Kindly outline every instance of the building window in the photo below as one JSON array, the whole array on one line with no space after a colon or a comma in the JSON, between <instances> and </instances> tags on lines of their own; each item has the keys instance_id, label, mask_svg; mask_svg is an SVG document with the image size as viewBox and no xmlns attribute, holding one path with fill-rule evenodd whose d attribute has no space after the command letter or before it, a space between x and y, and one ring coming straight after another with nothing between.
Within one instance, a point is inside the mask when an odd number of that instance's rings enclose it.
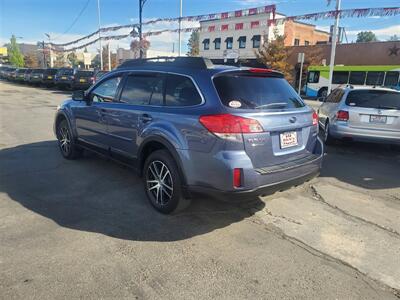
<instances>
[{"instance_id":1,"label":"building window","mask_svg":"<svg viewBox=\"0 0 400 300\"><path fill-rule=\"evenodd\" d=\"M254 35L252 38L253 44L253 48L258 48L260 47L261 39L261 35Z\"/></svg>"},{"instance_id":2,"label":"building window","mask_svg":"<svg viewBox=\"0 0 400 300\"><path fill-rule=\"evenodd\" d=\"M210 39L205 39L203 40L204 50L209 50L210 44Z\"/></svg>"},{"instance_id":3,"label":"building window","mask_svg":"<svg viewBox=\"0 0 400 300\"><path fill-rule=\"evenodd\" d=\"M251 29L256 28L258 28L260 26L260 22L258 21L252 21L251 24Z\"/></svg>"},{"instance_id":4,"label":"building window","mask_svg":"<svg viewBox=\"0 0 400 300\"><path fill-rule=\"evenodd\" d=\"M300 40L298 39L294 39L294 46L299 46L300 44Z\"/></svg>"},{"instance_id":5,"label":"building window","mask_svg":"<svg viewBox=\"0 0 400 300\"><path fill-rule=\"evenodd\" d=\"M221 38L218 38L214 39L215 50L217 50L221 49Z\"/></svg>"},{"instance_id":6,"label":"building window","mask_svg":"<svg viewBox=\"0 0 400 300\"><path fill-rule=\"evenodd\" d=\"M229 29L229 25L227 24L223 24L221 27L221 31L227 31Z\"/></svg>"},{"instance_id":7,"label":"building window","mask_svg":"<svg viewBox=\"0 0 400 300\"><path fill-rule=\"evenodd\" d=\"M208 29L209 32L214 32L215 30L215 26L209 26Z\"/></svg>"},{"instance_id":8,"label":"building window","mask_svg":"<svg viewBox=\"0 0 400 300\"><path fill-rule=\"evenodd\" d=\"M230 37L226 38L225 43L226 41L226 49L232 49L233 47L233 37Z\"/></svg>"},{"instance_id":9,"label":"building window","mask_svg":"<svg viewBox=\"0 0 400 300\"><path fill-rule=\"evenodd\" d=\"M239 43L239 48L242 49L246 48L246 36L243 36L239 37L238 41Z\"/></svg>"},{"instance_id":10,"label":"building window","mask_svg":"<svg viewBox=\"0 0 400 300\"><path fill-rule=\"evenodd\" d=\"M305 41L304 45L307 46L311 45L310 44L310 42L309 41Z\"/></svg>"},{"instance_id":11,"label":"building window","mask_svg":"<svg viewBox=\"0 0 400 300\"><path fill-rule=\"evenodd\" d=\"M243 23L238 23L236 24L235 25L235 30L243 30Z\"/></svg>"}]
</instances>

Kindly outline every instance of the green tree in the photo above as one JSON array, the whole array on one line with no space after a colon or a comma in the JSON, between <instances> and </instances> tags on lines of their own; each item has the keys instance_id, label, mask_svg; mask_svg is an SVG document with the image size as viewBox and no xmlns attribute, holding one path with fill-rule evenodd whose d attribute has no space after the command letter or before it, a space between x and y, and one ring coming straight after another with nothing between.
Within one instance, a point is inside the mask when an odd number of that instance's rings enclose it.
<instances>
[{"instance_id":1,"label":"green tree","mask_svg":"<svg viewBox=\"0 0 400 300\"><path fill-rule=\"evenodd\" d=\"M24 57L20 50L18 45L16 41L16 37L13 35L12 35L8 49L9 60L12 65L16 67L23 67L24 65Z\"/></svg>"},{"instance_id":2,"label":"green tree","mask_svg":"<svg viewBox=\"0 0 400 300\"><path fill-rule=\"evenodd\" d=\"M378 40L375 34L371 31L362 31L357 34L357 38L356 42L358 43L365 42L373 42L378 41Z\"/></svg>"},{"instance_id":3,"label":"green tree","mask_svg":"<svg viewBox=\"0 0 400 300\"><path fill-rule=\"evenodd\" d=\"M391 36L390 35L389 41L400 41L400 37L395 34Z\"/></svg>"},{"instance_id":4,"label":"green tree","mask_svg":"<svg viewBox=\"0 0 400 300\"><path fill-rule=\"evenodd\" d=\"M34 53L28 53L24 58L24 63L25 67L32 68L37 68L39 67L39 63L37 55Z\"/></svg>"},{"instance_id":5,"label":"green tree","mask_svg":"<svg viewBox=\"0 0 400 300\"><path fill-rule=\"evenodd\" d=\"M293 82L293 66L288 63L288 58L290 54L289 48L285 47L284 43L285 39L285 35L279 35L276 29L274 32L274 39L269 42L267 36L264 37L264 41L260 48L261 49L256 50L255 53L258 61L262 63L268 67L279 71L283 73L285 77L289 82Z\"/></svg>"},{"instance_id":6,"label":"green tree","mask_svg":"<svg viewBox=\"0 0 400 300\"><path fill-rule=\"evenodd\" d=\"M192 32L187 45L188 45L188 49L187 56L199 56L199 33L198 31L194 31Z\"/></svg>"},{"instance_id":7,"label":"green tree","mask_svg":"<svg viewBox=\"0 0 400 300\"><path fill-rule=\"evenodd\" d=\"M67 55L67 59L71 65L73 67L77 67L78 65L78 60L75 52L72 52Z\"/></svg>"}]
</instances>

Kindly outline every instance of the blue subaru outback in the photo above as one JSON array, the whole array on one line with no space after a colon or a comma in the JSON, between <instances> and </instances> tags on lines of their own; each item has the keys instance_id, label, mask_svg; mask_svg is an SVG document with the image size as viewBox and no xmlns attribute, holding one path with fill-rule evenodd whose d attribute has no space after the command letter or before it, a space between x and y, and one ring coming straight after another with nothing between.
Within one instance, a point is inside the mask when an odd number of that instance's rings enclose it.
<instances>
[{"instance_id":1,"label":"blue subaru outback","mask_svg":"<svg viewBox=\"0 0 400 300\"><path fill-rule=\"evenodd\" d=\"M61 104L56 113L54 128L61 153L66 159L77 159L84 149L94 151L135 168L143 178L145 192L151 204L161 213L170 213L179 208L193 195L201 193L230 199L256 196L299 184L318 175L322 164L323 146L318 137L318 115L305 104L279 72L267 69L213 65L210 60L203 58L178 57L126 61L120 67L104 76L85 92L79 91L74 93L72 99Z\"/></svg>"}]
</instances>

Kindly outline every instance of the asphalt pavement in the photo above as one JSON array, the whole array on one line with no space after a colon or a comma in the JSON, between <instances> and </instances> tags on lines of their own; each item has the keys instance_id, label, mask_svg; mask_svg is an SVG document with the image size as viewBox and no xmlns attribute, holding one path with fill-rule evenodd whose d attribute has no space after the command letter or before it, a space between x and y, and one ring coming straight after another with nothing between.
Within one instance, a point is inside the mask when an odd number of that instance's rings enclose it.
<instances>
[{"instance_id":1,"label":"asphalt pavement","mask_svg":"<svg viewBox=\"0 0 400 300\"><path fill-rule=\"evenodd\" d=\"M64 160L59 153L52 129L55 107L69 95L63 92L0 82L0 299L73 299L77 298L158 299L204 299L213 298L236 299L399 299L400 291L400 152L381 145L339 143L328 148L321 176L301 186L263 198L236 203L222 202L206 198L193 199L189 209L171 216L162 215L153 210L145 197L141 180L129 169L91 154L75 161Z\"/></svg>"}]
</instances>

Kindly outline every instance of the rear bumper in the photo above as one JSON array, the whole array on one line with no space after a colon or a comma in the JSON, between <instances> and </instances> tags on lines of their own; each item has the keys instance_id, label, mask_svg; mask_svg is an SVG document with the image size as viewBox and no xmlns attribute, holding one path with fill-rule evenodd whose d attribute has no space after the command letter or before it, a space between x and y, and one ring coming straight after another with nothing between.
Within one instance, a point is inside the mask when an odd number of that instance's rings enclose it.
<instances>
[{"instance_id":1,"label":"rear bumper","mask_svg":"<svg viewBox=\"0 0 400 300\"><path fill-rule=\"evenodd\" d=\"M232 158L227 157L223 160L224 155L213 156L212 159L208 156L207 160L202 158L198 162L196 157L191 156L191 163L197 165L195 169L187 170L187 166L183 168L187 178L188 191L192 193L198 193L210 195L218 198L241 199L267 194L301 184L306 181L318 175L322 166L322 162L324 151L322 140L318 139L313 153L306 159L293 160L283 164L262 169L255 169L247 155L238 153ZM233 168L241 168L243 177L242 180L242 187L238 188L233 187Z\"/></svg>"},{"instance_id":2,"label":"rear bumper","mask_svg":"<svg viewBox=\"0 0 400 300\"><path fill-rule=\"evenodd\" d=\"M354 128L344 124L340 124L336 123L329 126L330 133L334 138L341 139L350 139L356 141L365 142L388 143L400 144L400 131L376 130L367 129L361 128Z\"/></svg>"}]
</instances>

